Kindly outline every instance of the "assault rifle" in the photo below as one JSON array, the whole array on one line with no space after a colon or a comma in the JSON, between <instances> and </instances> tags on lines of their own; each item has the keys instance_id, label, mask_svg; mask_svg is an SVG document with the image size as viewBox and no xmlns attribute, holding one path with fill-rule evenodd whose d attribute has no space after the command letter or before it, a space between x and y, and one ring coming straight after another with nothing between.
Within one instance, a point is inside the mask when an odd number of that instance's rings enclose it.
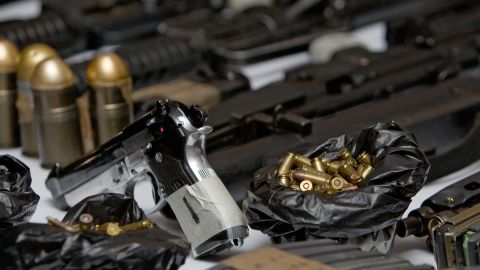
<instances>
[{"instance_id":1,"label":"assault rifle","mask_svg":"<svg viewBox=\"0 0 480 270\"><path fill-rule=\"evenodd\" d=\"M447 176L448 180L453 181L461 180L448 186L424 201L421 207L411 212L408 217L400 221L397 232L398 236L405 237L409 235L414 235L419 237L428 236L427 244L433 249L438 268L469 266L477 268L480 264L480 203L480 186L479 179L480 175L478 172L471 175L466 175L467 171L464 169L454 174Z\"/></svg>"},{"instance_id":2,"label":"assault rifle","mask_svg":"<svg viewBox=\"0 0 480 270\"><path fill-rule=\"evenodd\" d=\"M418 87L394 94L388 98L375 100L326 116L310 119L311 131L309 135L303 136L290 132L280 132L236 146L226 148L210 153L208 157L213 167L231 192L237 201L242 200L255 171L263 166L278 162L278 157L288 151L298 151L307 145L318 144L329 138L344 134L355 135L362 129L377 122L395 121L415 135L421 148L430 155L431 166L430 179L434 179L446 173L457 170L479 158L478 143L479 123L476 117L480 103L480 97L477 93L475 86L480 80L476 78L467 77L448 80L431 87ZM462 152L461 156L456 154ZM464 152L465 148L470 149ZM455 155L455 159L450 158Z\"/></svg>"}]
</instances>

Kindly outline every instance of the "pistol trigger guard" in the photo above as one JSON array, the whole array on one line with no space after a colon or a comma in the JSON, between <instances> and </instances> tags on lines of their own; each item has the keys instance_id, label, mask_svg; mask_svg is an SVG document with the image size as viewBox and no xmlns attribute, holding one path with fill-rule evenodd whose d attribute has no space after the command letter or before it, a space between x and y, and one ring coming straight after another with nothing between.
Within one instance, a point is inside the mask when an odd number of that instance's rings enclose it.
<instances>
[{"instance_id":1,"label":"pistol trigger guard","mask_svg":"<svg viewBox=\"0 0 480 270\"><path fill-rule=\"evenodd\" d=\"M163 201L158 203L154 206L154 207L150 209L145 211L146 215L148 216L152 215L152 214L157 212L160 211L164 204Z\"/></svg>"}]
</instances>

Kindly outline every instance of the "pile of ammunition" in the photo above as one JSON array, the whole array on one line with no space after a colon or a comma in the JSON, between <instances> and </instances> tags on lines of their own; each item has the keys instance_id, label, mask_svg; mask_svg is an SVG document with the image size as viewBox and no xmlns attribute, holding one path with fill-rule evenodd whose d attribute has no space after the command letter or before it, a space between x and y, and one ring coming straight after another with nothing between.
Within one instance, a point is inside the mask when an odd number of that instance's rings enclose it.
<instances>
[{"instance_id":1,"label":"pile of ammunition","mask_svg":"<svg viewBox=\"0 0 480 270\"><path fill-rule=\"evenodd\" d=\"M57 164L64 166L74 161L97 146L112 138L133 120L133 109L130 96L131 88L131 76L125 63L115 53L105 53L95 56L85 72L88 89L87 93L79 97L76 85L77 79L71 69L60 57L54 49L44 44L31 44L19 52L15 45L5 39L0 39L0 46L0 108L0 120L5 124L0 134L0 148L11 148L21 145L24 155L40 158L42 166L48 168Z\"/></svg>"},{"instance_id":2,"label":"pile of ammunition","mask_svg":"<svg viewBox=\"0 0 480 270\"><path fill-rule=\"evenodd\" d=\"M59 221L57 218L47 217L48 223L53 226L60 228L72 233L81 232L91 231L96 232L103 233L110 236L116 236L122 233L144 230L154 229L155 225L152 220L146 219L142 220L121 226L118 222L109 222L102 224L93 224L94 219L92 215L88 214L82 214L79 218L80 223L78 224L72 225L68 223Z\"/></svg>"},{"instance_id":3,"label":"pile of ammunition","mask_svg":"<svg viewBox=\"0 0 480 270\"><path fill-rule=\"evenodd\" d=\"M304 156L288 152L275 173L281 184L294 190L323 192L329 195L342 191L355 189L366 183L366 179L373 171L373 161L371 155L364 151L355 158L351 154L348 149L344 148L338 152L337 158L331 159L324 157L316 157L312 159Z\"/></svg>"}]
</instances>

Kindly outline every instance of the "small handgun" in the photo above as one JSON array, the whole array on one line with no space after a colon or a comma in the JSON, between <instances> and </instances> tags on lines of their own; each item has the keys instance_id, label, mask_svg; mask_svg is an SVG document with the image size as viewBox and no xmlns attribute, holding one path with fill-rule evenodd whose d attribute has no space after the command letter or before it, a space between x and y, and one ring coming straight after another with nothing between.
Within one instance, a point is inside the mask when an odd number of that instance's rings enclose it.
<instances>
[{"instance_id":1,"label":"small handgun","mask_svg":"<svg viewBox=\"0 0 480 270\"><path fill-rule=\"evenodd\" d=\"M140 181L151 180L156 205L155 210L160 210L168 203L179 222L187 238L191 243L194 257L211 254L233 246L240 246L248 235L248 229L244 215L206 159L205 150L206 135L213 129L209 126L204 126L207 114L195 106L188 108L179 102L158 101L155 108L128 126L114 138L82 158L64 168L54 167L45 183L53 196L58 207L65 209L71 207L87 196L107 192L113 192L133 195L134 185Z\"/></svg>"}]
</instances>

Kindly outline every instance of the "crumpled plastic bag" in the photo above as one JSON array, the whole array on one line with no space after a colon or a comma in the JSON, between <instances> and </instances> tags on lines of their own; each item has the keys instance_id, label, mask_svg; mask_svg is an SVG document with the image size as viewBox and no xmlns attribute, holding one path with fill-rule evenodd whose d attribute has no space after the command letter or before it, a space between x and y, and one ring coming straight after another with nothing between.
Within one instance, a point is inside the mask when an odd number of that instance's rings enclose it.
<instances>
[{"instance_id":1,"label":"crumpled plastic bag","mask_svg":"<svg viewBox=\"0 0 480 270\"><path fill-rule=\"evenodd\" d=\"M320 192L308 192L296 191L281 185L275 177L275 171L278 165L265 167L257 171L243 204L243 208L252 229L260 230L277 240L292 241L313 238L328 238L345 239L357 237L379 231L395 224L409 206L411 199L422 187L426 179L430 165L425 155L419 148L413 135L393 123L380 123L363 130L356 139L345 135L330 139L321 145L311 147L305 151L299 153L310 157L323 156L334 158L339 150L346 146L355 157L365 150L373 156L375 161L374 171L367 180L367 184L359 189L340 192L330 196Z\"/></svg>"},{"instance_id":2,"label":"crumpled plastic bag","mask_svg":"<svg viewBox=\"0 0 480 270\"><path fill-rule=\"evenodd\" d=\"M139 220L146 219L146 215L133 198L122 194L112 193L104 193L87 197L69 209L62 221L72 224L78 224L80 216L83 214L91 214L94 218L93 224L101 224L109 222L117 222L121 225L132 223Z\"/></svg>"},{"instance_id":3,"label":"crumpled plastic bag","mask_svg":"<svg viewBox=\"0 0 480 270\"><path fill-rule=\"evenodd\" d=\"M184 262L191 248L187 242L158 228L148 230L124 233L114 237L96 232L90 232L70 233L62 229L45 224L39 224L25 223L8 229L0 230L0 259L3 269L169 269L178 269ZM122 224L134 222L143 219L145 215L132 198L119 194L110 193L92 196L85 199L70 210L63 220L75 223L79 216L84 213L88 213L94 216L93 224L102 224L105 220ZM106 214L106 216L95 216L99 214Z\"/></svg>"},{"instance_id":4,"label":"crumpled plastic bag","mask_svg":"<svg viewBox=\"0 0 480 270\"><path fill-rule=\"evenodd\" d=\"M18 223L28 221L35 211L40 197L31 189L31 181L32 181L29 168L23 163L17 159L9 155L2 155L0 158L0 228L4 227L8 227Z\"/></svg>"}]
</instances>

